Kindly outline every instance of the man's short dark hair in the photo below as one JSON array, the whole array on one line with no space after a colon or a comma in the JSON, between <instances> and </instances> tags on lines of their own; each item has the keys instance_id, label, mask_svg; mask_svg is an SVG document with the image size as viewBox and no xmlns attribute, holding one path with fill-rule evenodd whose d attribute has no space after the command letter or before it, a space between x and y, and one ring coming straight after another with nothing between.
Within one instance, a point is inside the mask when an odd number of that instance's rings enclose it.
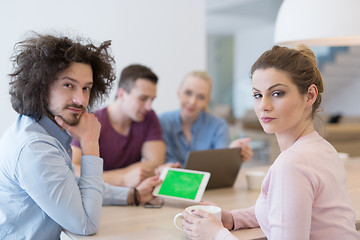
<instances>
[{"instance_id":1,"label":"man's short dark hair","mask_svg":"<svg viewBox=\"0 0 360 240\"><path fill-rule=\"evenodd\" d=\"M90 40L86 40L78 37L75 41L67 37L58 37L50 35L41 35L33 32L34 36L27 39L16 44L14 53L12 57L13 67L13 71L9 76L11 77L9 94L10 92L12 106L18 113L39 119L43 113L47 111L50 86L56 81L56 76L61 72L69 68L71 63L76 62L87 64L91 66L93 74L93 85L91 89L88 108L91 108L95 102L101 102L109 92L111 87L111 83L116 79L113 69L114 58L108 53L111 41L105 41L98 47L94 46Z\"/></svg>"},{"instance_id":2,"label":"man's short dark hair","mask_svg":"<svg viewBox=\"0 0 360 240\"><path fill-rule=\"evenodd\" d=\"M121 73L118 88L122 88L126 90L125 91L129 93L133 87L136 81L140 78L148 80L153 83L157 85L158 78L155 73L153 73L151 69L145 66L137 64L132 64L134 65L130 65L123 69Z\"/></svg>"}]
</instances>

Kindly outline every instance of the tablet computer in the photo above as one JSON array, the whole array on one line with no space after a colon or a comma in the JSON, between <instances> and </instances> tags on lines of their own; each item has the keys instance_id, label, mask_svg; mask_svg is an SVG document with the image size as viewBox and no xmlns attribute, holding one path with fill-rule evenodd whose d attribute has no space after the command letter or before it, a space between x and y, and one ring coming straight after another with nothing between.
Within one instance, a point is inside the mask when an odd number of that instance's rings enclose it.
<instances>
[{"instance_id":1,"label":"tablet computer","mask_svg":"<svg viewBox=\"0 0 360 240\"><path fill-rule=\"evenodd\" d=\"M154 189L153 195L161 197L181 200L193 202L200 202L207 185L210 176L209 172L191 170L176 168L165 168L160 175L160 178L163 182Z\"/></svg>"}]
</instances>

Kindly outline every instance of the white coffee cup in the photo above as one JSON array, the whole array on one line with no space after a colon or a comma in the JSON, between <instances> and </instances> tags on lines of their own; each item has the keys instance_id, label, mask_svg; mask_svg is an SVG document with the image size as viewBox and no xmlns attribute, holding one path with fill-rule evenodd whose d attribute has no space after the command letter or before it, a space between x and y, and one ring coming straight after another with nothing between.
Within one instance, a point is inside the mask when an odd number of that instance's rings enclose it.
<instances>
[{"instance_id":1,"label":"white coffee cup","mask_svg":"<svg viewBox=\"0 0 360 240\"><path fill-rule=\"evenodd\" d=\"M247 181L247 185L249 190L260 190L261 188L262 183L264 178L266 174L265 172L261 171L249 171L245 173Z\"/></svg>"},{"instance_id":2,"label":"white coffee cup","mask_svg":"<svg viewBox=\"0 0 360 240\"><path fill-rule=\"evenodd\" d=\"M342 152L338 152L338 154L340 158L343 162L344 163L346 163L347 162L349 158L349 154L347 153Z\"/></svg>"},{"instance_id":3,"label":"white coffee cup","mask_svg":"<svg viewBox=\"0 0 360 240\"><path fill-rule=\"evenodd\" d=\"M200 209L204 211L208 212L214 215L220 220L221 220L221 208L216 206L204 205L193 205L195 206L190 206L186 208L185 209L186 212L194 216L199 217L195 215L190 211L197 209ZM182 230L182 225L183 213L179 213L175 215L174 220L174 224L178 229Z\"/></svg>"}]
</instances>

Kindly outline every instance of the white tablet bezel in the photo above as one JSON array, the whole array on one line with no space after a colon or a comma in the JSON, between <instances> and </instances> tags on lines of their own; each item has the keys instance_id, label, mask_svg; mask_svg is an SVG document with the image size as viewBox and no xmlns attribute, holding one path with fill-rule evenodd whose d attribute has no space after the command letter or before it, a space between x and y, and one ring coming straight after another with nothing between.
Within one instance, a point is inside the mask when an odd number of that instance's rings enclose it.
<instances>
[{"instance_id":1,"label":"white tablet bezel","mask_svg":"<svg viewBox=\"0 0 360 240\"><path fill-rule=\"evenodd\" d=\"M166 198L181 200L191 202L197 202L197 203L201 201L203 195L210 177L210 173L208 172L192 170L177 168L164 168L160 175L160 179L164 181L169 170L181 172L194 173L199 174L203 174L203 177L196 194L195 199L182 198L180 197L159 194L159 192L162 186L162 183L156 187L155 188L152 195L161 197Z\"/></svg>"}]
</instances>

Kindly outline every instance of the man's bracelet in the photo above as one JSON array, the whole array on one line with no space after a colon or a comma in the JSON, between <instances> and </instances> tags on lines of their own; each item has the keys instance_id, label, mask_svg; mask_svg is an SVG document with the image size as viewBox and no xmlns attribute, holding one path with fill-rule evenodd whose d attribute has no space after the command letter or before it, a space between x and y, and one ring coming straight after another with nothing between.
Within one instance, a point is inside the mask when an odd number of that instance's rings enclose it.
<instances>
[{"instance_id":1,"label":"man's bracelet","mask_svg":"<svg viewBox=\"0 0 360 240\"><path fill-rule=\"evenodd\" d=\"M139 197L140 198L138 190L134 187L133 190L133 201L134 199L133 203L135 206L139 206L140 201Z\"/></svg>"}]
</instances>

